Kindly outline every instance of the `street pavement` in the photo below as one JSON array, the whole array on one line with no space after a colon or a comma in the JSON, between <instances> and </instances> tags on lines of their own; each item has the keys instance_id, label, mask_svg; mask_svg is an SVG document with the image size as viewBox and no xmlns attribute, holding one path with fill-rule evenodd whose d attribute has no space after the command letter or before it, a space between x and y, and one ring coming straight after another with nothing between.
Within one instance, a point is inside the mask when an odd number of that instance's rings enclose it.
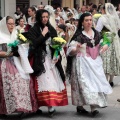
<instances>
[{"instance_id":1,"label":"street pavement","mask_svg":"<svg viewBox=\"0 0 120 120\"><path fill-rule=\"evenodd\" d=\"M117 101L118 98L120 98L120 77L115 77L114 80L114 84L115 84L113 88L113 93L110 95L108 95L108 107L104 108L97 109L101 112L95 117L92 117L90 113L88 115L78 114L76 111L76 107L71 104L71 94L70 85L67 85L68 96L69 100L69 105L64 107L55 107L56 111L55 115L51 118L49 117L48 113L48 109L45 107L41 107L41 109L43 112L43 114L41 115L31 114L26 116L25 118L21 119L20 119L18 115L13 115L9 116L5 119L0 119L1 120L120 120L120 103L118 102ZM90 110L89 106L85 106L86 109L90 111Z\"/></svg>"}]
</instances>

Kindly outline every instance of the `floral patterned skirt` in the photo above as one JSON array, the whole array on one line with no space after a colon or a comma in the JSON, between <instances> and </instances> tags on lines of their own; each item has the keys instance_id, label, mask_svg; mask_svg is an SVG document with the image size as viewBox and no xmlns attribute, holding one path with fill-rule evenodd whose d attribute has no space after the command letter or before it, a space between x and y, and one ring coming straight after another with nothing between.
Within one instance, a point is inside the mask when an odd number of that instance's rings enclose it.
<instances>
[{"instance_id":1,"label":"floral patterned skirt","mask_svg":"<svg viewBox=\"0 0 120 120\"><path fill-rule=\"evenodd\" d=\"M5 58L0 60L0 114L10 114L14 112L32 112L37 111L38 107L37 104L33 87L33 82L32 80L28 80L22 79L16 68L12 59L5 59Z\"/></svg>"},{"instance_id":2,"label":"floral patterned skirt","mask_svg":"<svg viewBox=\"0 0 120 120\"><path fill-rule=\"evenodd\" d=\"M105 74L114 75L120 75L120 70L118 60L117 60L115 51L114 44L112 43L107 51L101 55L103 62L103 66Z\"/></svg>"},{"instance_id":3,"label":"floral patterned skirt","mask_svg":"<svg viewBox=\"0 0 120 120\"><path fill-rule=\"evenodd\" d=\"M102 61L100 57L98 57L94 60L90 57L77 57L73 59L72 70L70 82L71 82L71 90L72 104L76 106L91 105L93 105L97 107L103 107L107 106L107 103L106 94L108 94L112 93L112 89L109 84L107 80L106 79L103 69L102 65Z\"/></svg>"}]
</instances>

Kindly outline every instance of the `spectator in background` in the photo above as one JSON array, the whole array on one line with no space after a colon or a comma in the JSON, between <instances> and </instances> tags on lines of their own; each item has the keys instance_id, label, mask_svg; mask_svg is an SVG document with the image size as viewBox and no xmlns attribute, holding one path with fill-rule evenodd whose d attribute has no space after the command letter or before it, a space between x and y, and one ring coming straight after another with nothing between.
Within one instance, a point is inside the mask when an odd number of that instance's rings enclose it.
<instances>
[{"instance_id":1,"label":"spectator in background","mask_svg":"<svg viewBox=\"0 0 120 120\"><path fill-rule=\"evenodd\" d=\"M67 13L68 20L71 20L69 19L73 18L73 14L70 12Z\"/></svg>"},{"instance_id":2,"label":"spectator in background","mask_svg":"<svg viewBox=\"0 0 120 120\"><path fill-rule=\"evenodd\" d=\"M18 25L19 23L19 19L24 16L23 15L23 14L20 8L21 7L17 7L16 12L14 14L15 20L15 24Z\"/></svg>"},{"instance_id":3,"label":"spectator in background","mask_svg":"<svg viewBox=\"0 0 120 120\"><path fill-rule=\"evenodd\" d=\"M26 27L24 23L25 23L23 18L20 18L19 20L19 24L20 25L16 26L16 29L20 31L21 33L26 31L25 28Z\"/></svg>"},{"instance_id":4,"label":"spectator in background","mask_svg":"<svg viewBox=\"0 0 120 120\"><path fill-rule=\"evenodd\" d=\"M60 17L59 24L65 24L65 19L64 21L63 17Z\"/></svg>"},{"instance_id":5,"label":"spectator in background","mask_svg":"<svg viewBox=\"0 0 120 120\"><path fill-rule=\"evenodd\" d=\"M35 18L36 14L36 10L35 7L29 7L28 9L28 13L30 17L28 19L28 23L31 27L32 26L34 25L36 21Z\"/></svg>"},{"instance_id":6,"label":"spectator in background","mask_svg":"<svg viewBox=\"0 0 120 120\"><path fill-rule=\"evenodd\" d=\"M79 19L80 17L83 13L86 13L86 6L84 4L81 9L81 12L79 14Z\"/></svg>"},{"instance_id":7,"label":"spectator in background","mask_svg":"<svg viewBox=\"0 0 120 120\"><path fill-rule=\"evenodd\" d=\"M79 19L75 19L74 24L76 27L77 29L78 25Z\"/></svg>"},{"instance_id":8,"label":"spectator in background","mask_svg":"<svg viewBox=\"0 0 120 120\"><path fill-rule=\"evenodd\" d=\"M57 7L57 9L56 9L58 13L62 12L62 8L61 7Z\"/></svg>"},{"instance_id":9,"label":"spectator in background","mask_svg":"<svg viewBox=\"0 0 120 120\"><path fill-rule=\"evenodd\" d=\"M44 9L44 5L39 5L37 6L38 10L43 9Z\"/></svg>"}]
</instances>

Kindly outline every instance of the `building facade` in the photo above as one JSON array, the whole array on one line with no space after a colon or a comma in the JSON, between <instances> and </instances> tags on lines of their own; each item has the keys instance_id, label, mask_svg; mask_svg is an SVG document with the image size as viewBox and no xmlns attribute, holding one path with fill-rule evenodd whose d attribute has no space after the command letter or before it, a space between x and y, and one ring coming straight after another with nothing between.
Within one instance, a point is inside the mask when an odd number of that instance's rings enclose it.
<instances>
[{"instance_id":1,"label":"building facade","mask_svg":"<svg viewBox=\"0 0 120 120\"><path fill-rule=\"evenodd\" d=\"M13 17L14 17L14 13L16 10L16 6L20 6L22 7L28 5L26 6L30 6L35 5L36 6L40 4L47 5L47 4L51 5L55 7L55 6L59 6L72 8L78 6L76 7L81 7L83 5L90 4L88 3L93 3L97 5L98 5L99 1L100 2L104 4L106 2L110 2L114 4L115 5L116 5L120 2L116 0L117 1L113 0L0 0L0 16L4 17L5 16L9 15Z\"/></svg>"}]
</instances>

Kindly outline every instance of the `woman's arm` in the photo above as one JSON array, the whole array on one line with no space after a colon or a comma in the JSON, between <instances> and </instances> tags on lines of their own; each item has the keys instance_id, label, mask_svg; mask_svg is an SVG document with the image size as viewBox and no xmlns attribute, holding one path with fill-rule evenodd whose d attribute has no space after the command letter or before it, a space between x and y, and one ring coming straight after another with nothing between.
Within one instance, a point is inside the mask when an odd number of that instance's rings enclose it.
<instances>
[{"instance_id":1,"label":"woman's arm","mask_svg":"<svg viewBox=\"0 0 120 120\"><path fill-rule=\"evenodd\" d=\"M0 52L0 57L4 58L13 56L13 53L10 53L8 56L7 52L1 51Z\"/></svg>"},{"instance_id":2,"label":"woman's arm","mask_svg":"<svg viewBox=\"0 0 120 120\"><path fill-rule=\"evenodd\" d=\"M67 51L67 55L72 56L76 55L80 50L81 44L77 42L73 41L70 43L70 45Z\"/></svg>"}]
</instances>

